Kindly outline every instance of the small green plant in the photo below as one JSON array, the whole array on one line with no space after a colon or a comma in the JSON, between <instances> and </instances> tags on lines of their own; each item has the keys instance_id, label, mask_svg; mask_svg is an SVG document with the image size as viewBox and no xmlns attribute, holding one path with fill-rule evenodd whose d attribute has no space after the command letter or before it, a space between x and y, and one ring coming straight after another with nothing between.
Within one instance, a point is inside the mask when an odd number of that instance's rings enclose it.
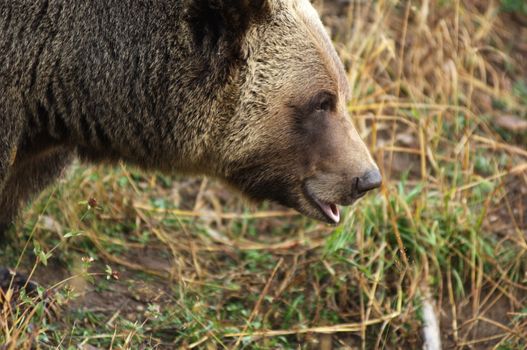
<instances>
[{"instance_id":1,"label":"small green plant","mask_svg":"<svg viewBox=\"0 0 527 350\"><path fill-rule=\"evenodd\" d=\"M527 16L527 2L524 0L501 0L501 6L504 12L512 12Z\"/></svg>"}]
</instances>

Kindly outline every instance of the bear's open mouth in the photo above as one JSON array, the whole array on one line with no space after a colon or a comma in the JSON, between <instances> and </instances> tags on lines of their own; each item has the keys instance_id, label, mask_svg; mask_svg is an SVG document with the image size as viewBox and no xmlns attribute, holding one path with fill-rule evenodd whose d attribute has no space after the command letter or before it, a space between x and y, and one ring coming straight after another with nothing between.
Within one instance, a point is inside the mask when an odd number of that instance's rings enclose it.
<instances>
[{"instance_id":1,"label":"bear's open mouth","mask_svg":"<svg viewBox=\"0 0 527 350\"><path fill-rule=\"evenodd\" d=\"M336 224L338 224L340 220L340 211L338 205L335 203L328 202L321 200L309 190L306 190L305 192L307 196L311 201L314 206L318 209L329 222Z\"/></svg>"},{"instance_id":2,"label":"bear's open mouth","mask_svg":"<svg viewBox=\"0 0 527 350\"><path fill-rule=\"evenodd\" d=\"M328 218L336 224L338 224L340 220L340 211L338 206L334 203L326 203L319 200L315 197L314 196L314 200L318 206L325 215Z\"/></svg>"}]
</instances>

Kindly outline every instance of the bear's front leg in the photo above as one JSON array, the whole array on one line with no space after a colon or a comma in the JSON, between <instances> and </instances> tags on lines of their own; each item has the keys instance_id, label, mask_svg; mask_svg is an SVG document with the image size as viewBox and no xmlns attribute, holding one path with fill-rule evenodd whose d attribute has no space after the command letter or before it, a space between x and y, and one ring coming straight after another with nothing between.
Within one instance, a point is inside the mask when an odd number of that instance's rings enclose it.
<instances>
[{"instance_id":1,"label":"bear's front leg","mask_svg":"<svg viewBox=\"0 0 527 350\"><path fill-rule=\"evenodd\" d=\"M17 297L21 290L25 289L25 294L29 296L34 296L36 292L37 285L27 279L27 277L21 274L6 268L0 267L0 305L6 301L7 291L12 290L11 296L9 302L16 302Z\"/></svg>"},{"instance_id":2,"label":"bear's front leg","mask_svg":"<svg viewBox=\"0 0 527 350\"><path fill-rule=\"evenodd\" d=\"M0 233L11 225L17 214L21 206L27 202L34 196L41 192L46 187L52 183L61 173L64 168L69 164L73 156L73 151L66 149L59 148L54 151L44 156L39 156L25 160L13 166L0 194Z\"/></svg>"},{"instance_id":3,"label":"bear's front leg","mask_svg":"<svg viewBox=\"0 0 527 350\"><path fill-rule=\"evenodd\" d=\"M9 175L7 179L4 183L3 189L0 193L0 241L5 244L6 240L5 233L14 220L21 205L28 201L56 179L61 173L65 166L69 164L72 158L73 154L70 150L59 149L45 156L41 156L26 160L10 169ZM6 293L8 288L13 289L15 297L21 289L25 289L26 293L30 293L36 291L36 284L31 282L23 275L6 268L0 267L0 305L2 302L2 293ZM0 253L2 248L3 249L0 243Z\"/></svg>"}]
</instances>

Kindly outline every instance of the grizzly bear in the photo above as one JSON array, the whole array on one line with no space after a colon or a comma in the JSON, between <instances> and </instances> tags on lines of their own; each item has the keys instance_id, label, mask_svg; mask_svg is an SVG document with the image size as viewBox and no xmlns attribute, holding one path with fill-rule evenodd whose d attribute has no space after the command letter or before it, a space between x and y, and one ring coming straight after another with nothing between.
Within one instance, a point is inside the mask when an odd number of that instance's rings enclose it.
<instances>
[{"instance_id":1,"label":"grizzly bear","mask_svg":"<svg viewBox=\"0 0 527 350\"><path fill-rule=\"evenodd\" d=\"M351 92L343 66L316 12L308 0L20 0L0 2L0 232L9 226L21 206L55 179L74 157L93 162L121 160L147 170L205 175L220 179L254 200L273 200L313 218L335 224L339 222L339 205L348 205L382 182L379 170L352 124L346 105Z\"/></svg>"}]
</instances>

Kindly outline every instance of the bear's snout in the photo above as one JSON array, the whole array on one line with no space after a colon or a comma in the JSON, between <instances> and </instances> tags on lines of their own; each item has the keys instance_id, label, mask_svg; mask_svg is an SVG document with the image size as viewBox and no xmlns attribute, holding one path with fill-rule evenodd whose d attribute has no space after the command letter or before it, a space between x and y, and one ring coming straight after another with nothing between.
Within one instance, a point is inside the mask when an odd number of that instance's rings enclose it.
<instances>
[{"instance_id":1,"label":"bear's snout","mask_svg":"<svg viewBox=\"0 0 527 350\"><path fill-rule=\"evenodd\" d=\"M362 176L357 178L354 185L354 192L361 196L365 194L365 193L369 191L380 187L382 183L382 177L378 169L375 169L368 171Z\"/></svg>"}]
</instances>

